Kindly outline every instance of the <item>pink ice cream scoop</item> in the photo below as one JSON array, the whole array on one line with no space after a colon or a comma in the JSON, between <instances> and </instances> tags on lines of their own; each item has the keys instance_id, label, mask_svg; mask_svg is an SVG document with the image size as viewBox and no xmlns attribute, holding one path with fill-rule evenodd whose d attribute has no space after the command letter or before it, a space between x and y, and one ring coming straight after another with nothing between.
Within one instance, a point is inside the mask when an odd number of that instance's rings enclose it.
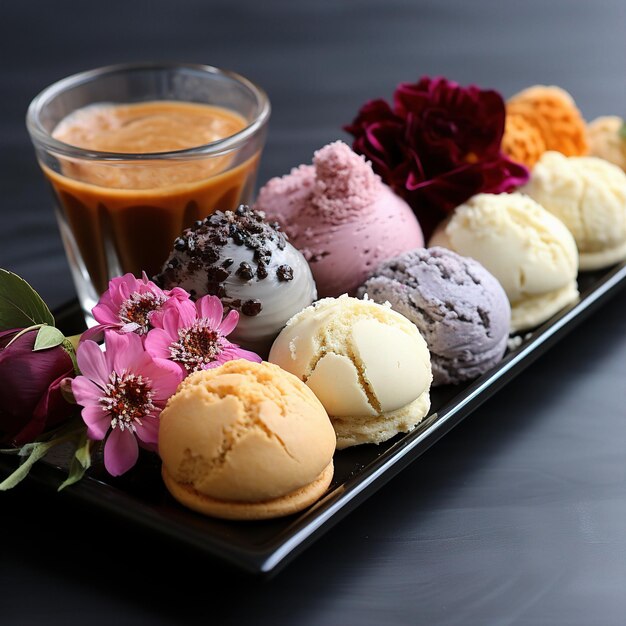
<instances>
[{"instance_id":1,"label":"pink ice cream scoop","mask_svg":"<svg viewBox=\"0 0 626 626\"><path fill-rule=\"evenodd\" d=\"M264 211L268 219L278 221L294 246L302 252L309 263L317 285L319 297L335 297L347 292L351 295L381 262L402 253L424 245L422 231L410 207L380 180L364 157L356 154L344 142L336 141L315 152L312 165L302 165L292 170L290 174L272 179L259 191L255 210Z\"/></svg>"}]
</instances>

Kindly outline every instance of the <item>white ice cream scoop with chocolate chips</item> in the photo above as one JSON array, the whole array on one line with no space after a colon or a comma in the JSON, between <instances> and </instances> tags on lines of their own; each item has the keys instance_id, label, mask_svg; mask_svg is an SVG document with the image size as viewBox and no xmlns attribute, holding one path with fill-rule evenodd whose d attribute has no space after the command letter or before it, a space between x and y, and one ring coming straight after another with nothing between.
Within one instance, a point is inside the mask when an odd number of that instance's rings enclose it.
<instances>
[{"instance_id":1,"label":"white ice cream scoop with chocolate chips","mask_svg":"<svg viewBox=\"0 0 626 626\"><path fill-rule=\"evenodd\" d=\"M235 211L218 211L184 231L174 243L174 249L154 281L166 289L181 287L189 292L194 299L208 294L219 296L226 310L236 309L240 314L240 321L229 339L245 348L266 356L273 341L289 318L313 302L317 296L315 284L308 264L301 253L292 246L276 224L265 221L264 214L242 205Z\"/></svg>"}]
</instances>

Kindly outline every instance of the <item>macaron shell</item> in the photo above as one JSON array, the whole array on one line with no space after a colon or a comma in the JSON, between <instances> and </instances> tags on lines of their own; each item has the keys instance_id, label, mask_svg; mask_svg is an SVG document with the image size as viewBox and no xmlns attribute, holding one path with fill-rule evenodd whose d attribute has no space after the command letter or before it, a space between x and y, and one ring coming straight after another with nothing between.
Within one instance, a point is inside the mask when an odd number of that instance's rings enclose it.
<instances>
[{"instance_id":1,"label":"macaron shell","mask_svg":"<svg viewBox=\"0 0 626 626\"><path fill-rule=\"evenodd\" d=\"M331 483L334 471L332 460L314 481L287 494L276 498L252 503L248 502L226 501L209 497L197 491L189 483L179 483L170 475L165 466L162 467L162 476L165 484L171 495L183 505L202 514L223 519L236 520L255 520L270 519L295 514L312 505L324 495Z\"/></svg>"}]
</instances>

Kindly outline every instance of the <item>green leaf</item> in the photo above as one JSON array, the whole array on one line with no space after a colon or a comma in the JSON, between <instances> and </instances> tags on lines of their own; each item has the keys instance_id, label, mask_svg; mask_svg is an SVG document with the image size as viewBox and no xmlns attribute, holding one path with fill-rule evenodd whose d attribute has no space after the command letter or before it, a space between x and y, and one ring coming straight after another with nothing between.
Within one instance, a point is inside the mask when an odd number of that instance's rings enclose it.
<instances>
[{"instance_id":1,"label":"green leaf","mask_svg":"<svg viewBox=\"0 0 626 626\"><path fill-rule=\"evenodd\" d=\"M624 121L621 126L618 135L624 140L626 140L626 121Z\"/></svg>"},{"instance_id":2,"label":"green leaf","mask_svg":"<svg viewBox=\"0 0 626 626\"><path fill-rule=\"evenodd\" d=\"M80 334L72 335L68 337L66 337L66 341L70 345L71 345L75 353L79 345L82 334L81 332Z\"/></svg>"},{"instance_id":3,"label":"green leaf","mask_svg":"<svg viewBox=\"0 0 626 626\"><path fill-rule=\"evenodd\" d=\"M6 330L16 328L21 328L39 324L47 324L54 327L54 318L46 304L32 287L16 274L0 268L0 330Z\"/></svg>"},{"instance_id":4,"label":"green leaf","mask_svg":"<svg viewBox=\"0 0 626 626\"><path fill-rule=\"evenodd\" d=\"M17 469L0 484L0 492L13 488L26 477L34 464L46 455L49 450L58 445L70 442L75 446L75 451L68 477L59 489L75 482L80 479L91 464L91 447L94 443L87 439L87 430L84 423L81 419L65 424L44 435L45 439L24 444L21 448L1 449L0 453L16 454L25 459Z\"/></svg>"},{"instance_id":5,"label":"green leaf","mask_svg":"<svg viewBox=\"0 0 626 626\"><path fill-rule=\"evenodd\" d=\"M59 491L79 481L84 475L86 471L91 465L91 449L92 441L87 438L86 429L79 437L76 450L70 466L67 479L58 487Z\"/></svg>"},{"instance_id":6,"label":"green leaf","mask_svg":"<svg viewBox=\"0 0 626 626\"><path fill-rule=\"evenodd\" d=\"M90 439L87 438L87 433L86 428L78 443L77 448L75 453L75 457L86 471L91 465L91 447L93 443Z\"/></svg>"},{"instance_id":7,"label":"green leaf","mask_svg":"<svg viewBox=\"0 0 626 626\"><path fill-rule=\"evenodd\" d=\"M65 338L62 343L63 348L71 359L73 366L75 374L79 376L80 372L77 362L76 355L76 351L77 347L71 339L72 338Z\"/></svg>"},{"instance_id":8,"label":"green leaf","mask_svg":"<svg viewBox=\"0 0 626 626\"><path fill-rule=\"evenodd\" d=\"M23 329L15 334L12 338L6 345L5 347L8 347L13 343L20 337L31 331L41 328L44 325L40 324L38 324Z\"/></svg>"},{"instance_id":9,"label":"green leaf","mask_svg":"<svg viewBox=\"0 0 626 626\"><path fill-rule=\"evenodd\" d=\"M34 464L46 455L49 450L57 444L56 440L38 443L29 445L30 454L20 466L0 484L0 491L5 491L12 488L22 481L27 475Z\"/></svg>"},{"instance_id":10,"label":"green leaf","mask_svg":"<svg viewBox=\"0 0 626 626\"><path fill-rule=\"evenodd\" d=\"M33 351L37 351L55 347L63 343L65 337L61 331L52 326L45 325L40 328L35 341Z\"/></svg>"}]
</instances>

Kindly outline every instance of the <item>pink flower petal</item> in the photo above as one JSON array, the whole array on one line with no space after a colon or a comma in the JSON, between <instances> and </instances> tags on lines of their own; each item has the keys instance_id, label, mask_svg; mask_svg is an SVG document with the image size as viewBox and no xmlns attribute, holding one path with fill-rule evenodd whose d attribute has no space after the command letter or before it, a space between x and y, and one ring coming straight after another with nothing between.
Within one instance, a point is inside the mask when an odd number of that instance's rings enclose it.
<instances>
[{"instance_id":1,"label":"pink flower petal","mask_svg":"<svg viewBox=\"0 0 626 626\"><path fill-rule=\"evenodd\" d=\"M173 299L169 299L164 305L161 311L152 316L151 321L154 327L161 328L167 332L173 341L178 340L178 329L190 326L197 318L195 306L190 300L180 301Z\"/></svg>"},{"instance_id":2,"label":"pink flower petal","mask_svg":"<svg viewBox=\"0 0 626 626\"><path fill-rule=\"evenodd\" d=\"M123 474L135 465L138 457L138 447L136 439L133 433L127 429L121 432L120 428L115 428L111 430L104 447L104 462L106 470L113 476L118 476Z\"/></svg>"},{"instance_id":3,"label":"pink flower petal","mask_svg":"<svg viewBox=\"0 0 626 626\"><path fill-rule=\"evenodd\" d=\"M139 368L141 363L143 363L146 353L142 338L138 335L133 333L127 334L128 342L125 351L120 355L116 362L120 367L135 371L135 363ZM118 368L116 371L120 371Z\"/></svg>"},{"instance_id":4,"label":"pink flower petal","mask_svg":"<svg viewBox=\"0 0 626 626\"><path fill-rule=\"evenodd\" d=\"M235 360L239 358L233 349L237 347L233 344L228 343L226 340L222 346L222 350L217 354L214 360L205 367L202 369L210 369L221 365L229 361Z\"/></svg>"},{"instance_id":5,"label":"pink flower petal","mask_svg":"<svg viewBox=\"0 0 626 626\"><path fill-rule=\"evenodd\" d=\"M159 419L154 417L146 417L141 420L141 424L136 423L136 434L141 443L145 444L148 446L154 446L158 443Z\"/></svg>"},{"instance_id":6,"label":"pink flower petal","mask_svg":"<svg viewBox=\"0 0 626 626\"><path fill-rule=\"evenodd\" d=\"M127 272L127 274L117 279L112 279L111 284L115 286L115 292L116 294L113 300L119 307L122 303L130 297L132 293L138 291L139 287L137 279L131 274Z\"/></svg>"},{"instance_id":7,"label":"pink flower petal","mask_svg":"<svg viewBox=\"0 0 626 626\"><path fill-rule=\"evenodd\" d=\"M124 324L121 326L119 330L124 333L133 333L140 328L140 325L136 322L129 322L131 323Z\"/></svg>"},{"instance_id":8,"label":"pink flower petal","mask_svg":"<svg viewBox=\"0 0 626 626\"><path fill-rule=\"evenodd\" d=\"M197 320L198 316L196 306L191 300L185 300L181 301L177 300L168 300L172 303L170 306L175 309L178 313L180 320L178 324L178 328L186 328L192 325Z\"/></svg>"},{"instance_id":9,"label":"pink flower petal","mask_svg":"<svg viewBox=\"0 0 626 626\"><path fill-rule=\"evenodd\" d=\"M217 296L208 295L199 299L196 303L196 307L199 313L198 317L208 319L212 328L217 329L222 322L223 312L223 307L221 301Z\"/></svg>"},{"instance_id":10,"label":"pink flower petal","mask_svg":"<svg viewBox=\"0 0 626 626\"><path fill-rule=\"evenodd\" d=\"M113 304L109 295L108 294L104 294L97 305L92 310L93 317L101 324L119 324L119 317L117 314L118 307Z\"/></svg>"},{"instance_id":11,"label":"pink flower petal","mask_svg":"<svg viewBox=\"0 0 626 626\"><path fill-rule=\"evenodd\" d=\"M141 441L141 440L137 440L140 447L147 450L151 452L157 453L158 451L158 441L154 443L147 443Z\"/></svg>"},{"instance_id":12,"label":"pink flower petal","mask_svg":"<svg viewBox=\"0 0 626 626\"><path fill-rule=\"evenodd\" d=\"M235 344L228 342L224 347L224 349L220 357L223 357L223 362L231 360L243 359L255 362L262 362L261 357L255 353L244 349Z\"/></svg>"},{"instance_id":13,"label":"pink flower petal","mask_svg":"<svg viewBox=\"0 0 626 626\"><path fill-rule=\"evenodd\" d=\"M145 349L152 357L156 358L169 359L171 355L169 348L173 341L169 334L164 330L160 328L154 328L148 332L145 338Z\"/></svg>"},{"instance_id":14,"label":"pink flower petal","mask_svg":"<svg viewBox=\"0 0 626 626\"><path fill-rule=\"evenodd\" d=\"M233 359L225 358L221 355L214 360L208 363L203 364L201 367L202 370L208 370L216 368Z\"/></svg>"},{"instance_id":15,"label":"pink flower petal","mask_svg":"<svg viewBox=\"0 0 626 626\"><path fill-rule=\"evenodd\" d=\"M149 281L142 286L141 293L151 293L158 298L165 298L167 297L163 290L158 287L154 282Z\"/></svg>"},{"instance_id":16,"label":"pink flower petal","mask_svg":"<svg viewBox=\"0 0 626 626\"><path fill-rule=\"evenodd\" d=\"M92 340L100 343L103 339L104 333L105 330L114 328L118 325L108 324L99 324L92 327L83 332L80 337L79 342L83 343L81 342L88 340Z\"/></svg>"},{"instance_id":17,"label":"pink flower petal","mask_svg":"<svg viewBox=\"0 0 626 626\"><path fill-rule=\"evenodd\" d=\"M171 290L162 292L169 298L177 300L181 302L189 300L190 296L188 292L183 289L179 287L176 287Z\"/></svg>"},{"instance_id":18,"label":"pink flower petal","mask_svg":"<svg viewBox=\"0 0 626 626\"><path fill-rule=\"evenodd\" d=\"M103 386L107 383L109 375L112 370L107 367L106 358L99 346L95 342L87 340L79 344L76 355L78 366L82 374L97 383Z\"/></svg>"},{"instance_id":19,"label":"pink flower petal","mask_svg":"<svg viewBox=\"0 0 626 626\"><path fill-rule=\"evenodd\" d=\"M122 334L110 331L105 331L105 357L107 369L110 372L114 371L120 373L126 365L126 361L124 357L130 340L134 335L129 333Z\"/></svg>"},{"instance_id":20,"label":"pink flower petal","mask_svg":"<svg viewBox=\"0 0 626 626\"><path fill-rule=\"evenodd\" d=\"M239 313L235 310L231 310L220 324L218 328L219 332L225 337L229 335L236 327L239 321Z\"/></svg>"},{"instance_id":21,"label":"pink flower petal","mask_svg":"<svg viewBox=\"0 0 626 626\"><path fill-rule=\"evenodd\" d=\"M145 376L145 368L149 366L153 363L154 359L145 349L142 342L142 351L135 355L131 362L126 365L126 368L136 374Z\"/></svg>"},{"instance_id":22,"label":"pink flower petal","mask_svg":"<svg viewBox=\"0 0 626 626\"><path fill-rule=\"evenodd\" d=\"M233 350L234 356L233 360L238 359L243 359L258 363L262 362L262 358L254 352L243 349L239 347L237 347Z\"/></svg>"},{"instance_id":23,"label":"pink flower petal","mask_svg":"<svg viewBox=\"0 0 626 626\"><path fill-rule=\"evenodd\" d=\"M179 311L174 305L164 310L161 322L162 327L171 339L172 342L177 340L178 336L178 328L184 326L181 322Z\"/></svg>"},{"instance_id":24,"label":"pink flower petal","mask_svg":"<svg viewBox=\"0 0 626 626\"><path fill-rule=\"evenodd\" d=\"M105 341L106 349L105 356L107 364L111 371L120 373L124 370L135 370L138 363L142 363L146 354L141 337L133 333L126 333L124 334L107 331L105 334Z\"/></svg>"},{"instance_id":25,"label":"pink flower petal","mask_svg":"<svg viewBox=\"0 0 626 626\"><path fill-rule=\"evenodd\" d=\"M156 359L142 366L141 373L146 379L150 380L155 402L163 405L176 390L183 378L183 369L178 364L171 361L160 359Z\"/></svg>"},{"instance_id":26,"label":"pink flower petal","mask_svg":"<svg viewBox=\"0 0 626 626\"><path fill-rule=\"evenodd\" d=\"M119 296L119 285L120 279L112 279L109 283L107 291L102 295L100 299L99 304L104 304L110 307L114 312L117 307L116 300Z\"/></svg>"},{"instance_id":27,"label":"pink flower petal","mask_svg":"<svg viewBox=\"0 0 626 626\"><path fill-rule=\"evenodd\" d=\"M72 392L78 404L85 406L92 404L98 403L100 398L104 395L103 389L98 386L90 379L85 376L78 376L72 380L71 383Z\"/></svg>"},{"instance_id":28,"label":"pink flower petal","mask_svg":"<svg viewBox=\"0 0 626 626\"><path fill-rule=\"evenodd\" d=\"M90 439L95 440L103 440L111 424L111 417L107 412L103 411L101 407L92 405L88 405L83 408L80 415L87 426L87 434Z\"/></svg>"}]
</instances>

